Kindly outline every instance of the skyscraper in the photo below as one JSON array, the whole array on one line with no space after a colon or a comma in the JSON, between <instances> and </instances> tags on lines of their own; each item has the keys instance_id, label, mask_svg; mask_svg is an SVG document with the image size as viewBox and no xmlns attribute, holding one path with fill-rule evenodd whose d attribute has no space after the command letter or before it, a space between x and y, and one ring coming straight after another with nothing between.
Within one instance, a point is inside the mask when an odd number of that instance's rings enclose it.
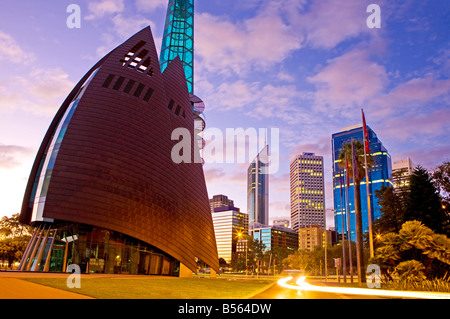
<instances>
[{"instance_id":1,"label":"skyscraper","mask_svg":"<svg viewBox=\"0 0 450 319\"><path fill-rule=\"evenodd\" d=\"M335 216L335 227L338 233L342 233L342 229L341 214L344 213L344 219L345 231L348 231L346 210L347 206L346 198L348 197L348 205L350 213L351 238L355 241L355 215L354 192L354 184L350 178L350 186L347 194L346 181L346 169L340 167L339 153L340 153L344 144L350 143L352 139L363 142L363 124L357 124L343 128L338 132L332 135L333 184L333 192ZM390 179L392 170L391 157L386 149L373 130L367 125L369 140L370 156L372 156L373 162L369 175L369 187L372 218L374 220L380 217L380 208L374 192L384 186L393 186ZM363 231L368 231L368 207L367 202L366 179L364 178L360 185L361 197L362 223Z\"/></svg>"},{"instance_id":2,"label":"skyscraper","mask_svg":"<svg viewBox=\"0 0 450 319\"><path fill-rule=\"evenodd\" d=\"M216 207L212 215L213 222L218 253L219 258L224 258L228 264L236 260L237 245L238 241L248 235L248 214L240 212L239 207L223 206L221 207Z\"/></svg>"},{"instance_id":3,"label":"skyscraper","mask_svg":"<svg viewBox=\"0 0 450 319\"><path fill-rule=\"evenodd\" d=\"M312 153L304 153L295 157L290 164L290 192L291 214L291 225L292 229L297 230L302 227L314 225L317 225L325 229L325 206L324 177L323 156L319 156Z\"/></svg>"},{"instance_id":4,"label":"skyscraper","mask_svg":"<svg viewBox=\"0 0 450 319\"><path fill-rule=\"evenodd\" d=\"M248 210L250 229L254 223L265 225L268 225L269 219L268 207L269 189L269 176L266 171L267 160L268 156L268 145L266 145L250 164L248 168L247 191L247 208Z\"/></svg>"},{"instance_id":5,"label":"skyscraper","mask_svg":"<svg viewBox=\"0 0 450 319\"><path fill-rule=\"evenodd\" d=\"M212 199L211 197L209 200L210 205L211 213L213 213L215 208L220 207L226 207L231 206L229 207L234 207L234 201L228 198L228 196L221 194L217 195L214 195Z\"/></svg>"},{"instance_id":6,"label":"skyscraper","mask_svg":"<svg viewBox=\"0 0 450 319\"><path fill-rule=\"evenodd\" d=\"M415 165L408 156L407 159L394 162L392 166L392 179L394 186L394 191L397 192L401 189L409 186L409 178L413 171L415 167Z\"/></svg>"}]
</instances>

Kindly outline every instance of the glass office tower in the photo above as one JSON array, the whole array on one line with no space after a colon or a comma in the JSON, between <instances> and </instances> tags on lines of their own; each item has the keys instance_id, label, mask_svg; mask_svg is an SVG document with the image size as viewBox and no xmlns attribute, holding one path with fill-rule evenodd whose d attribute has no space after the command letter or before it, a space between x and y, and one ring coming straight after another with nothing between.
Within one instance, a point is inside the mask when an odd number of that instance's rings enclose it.
<instances>
[{"instance_id":1,"label":"glass office tower","mask_svg":"<svg viewBox=\"0 0 450 319\"><path fill-rule=\"evenodd\" d=\"M352 139L363 142L363 127L361 123L353 126L345 127L339 132L332 134L333 185L333 190L335 217L335 228L338 233L342 233L342 229L341 214L344 214L344 228L346 233L348 231L347 220L347 206L350 213L351 239L355 242L355 214L354 191L354 185L351 178L348 191L346 185L346 172L345 168L340 168L339 154L342 149L342 145L350 143ZM391 156L371 128L367 126L369 137L369 143L370 153L373 159L373 165L369 175L369 188L372 218L374 220L380 217L380 208L374 192L384 186L392 186L391 176L392 172ZM368 231L368 211L366 178L364 178L360 185L362 217L362 221L363 231ZM348 206L346 199L348 196Z\"/></svg>"},{"instance_id":2,"label":"glass office tower","mask_svg":"<svg viewBox=\"0 0 450 319\"><path fill-rule=\"evenodd\" d=\"M268 206L269 176L266 172L266 162L268 151L268 145L266 145L260 153L256 157L248 167L247 196L247 206L249 218L250 228L256 223L264 225L268 225L269 220L268 211Z\"/></svg>"}]
</instances>

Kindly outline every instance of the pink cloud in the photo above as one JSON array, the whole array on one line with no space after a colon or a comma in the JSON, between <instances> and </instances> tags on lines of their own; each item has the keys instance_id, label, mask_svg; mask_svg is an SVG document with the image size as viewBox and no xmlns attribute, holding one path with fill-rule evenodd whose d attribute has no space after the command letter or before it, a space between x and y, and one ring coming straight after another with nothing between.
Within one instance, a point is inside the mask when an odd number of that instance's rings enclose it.
<instances>
[{"instance_id":1,"label":"pink cloud","mask_svg":"<svg viewBox=\"0 0 450 319\"><path fill-rule=\"evenodd\" d=\"M22 157L31 155L33 154L33 150L29 148L21 146L15 145L8 145L0 144L0 168L4 168L9 169L20 165L22 161Z\"/></svg>"},{"instance_id":2,"label":"pink cloud","mask_svg":"<svg viewBox=\"0 0 450 319\"><path fill-rule=\"evenodd\" d=\"M450 145L440 145L426 149L422 148L409 151L394 155L393 161L402 160L408 158L409 156L415 165L420 165L427 169L431 171L435 168L440 165L444 162L450 160Z\"/></svg>"},{"instance_id":3,"label":"pink cloud","mask_svg":"<svg viewBox=\"0 0 450 319\"><path fill-rule=\"evenodd\" d=\"M400 108L406 111L412 107L417 105L422 106L426 103L430 102L436 98L447 95L447 99L450 92L450 79L442 80L438 80L431 76L421 78L415 78L399 85L386 94L375 99L371 103L374 110L374 115L381 117L385 117L399 111Z\"/></svg>"},{"instance_id":4,"label":"pink cloud","mask_svg":"<svg viewBox=\"0 0 450 319\"><path fill-rule=\"evenodd\" d=\"M423 114L411 113L400 116L402 117L389 118L384 122L385 126L382 130L384 135L392 137L395 137L396 140L405 141L416 135L423 134L434 136L450 133L449 121L450 117L450 109L444 109L429 113Z\"/></svg>"},{"instance_id":5,"label":"pink cloud","mask_svg":"<svg viewBox=\"0 0 450 319\"><path fill-rule=\"evenodd\" d=\"M317 74L308 78L308 81L316 85L317 90L315 94L316 105L323 110L337 109L341 111L352 109L356 106L363 106L367 101L381 93L387 82L387 75L384 66L378 64L370 60L370 56L369 52L365 50L355 49L329 61L329 64L325 67Z\"/></svg>"},{"instance_id":6,"label":"pink cloud","mask_svg":"<svg viewBox=\"0 0 450 319\"><path fill-rule=\"evenodd\" d=\"M296 146L292 148L290 152L289 158L290 162L295 156L303 153L304 152L309 152L314 153L318 155L326 157L330 155L331 153L331 135L329 136L323 137L316 141L312 141L296 145Z\"/></svg>"},{"instance_id":7,"label":"pink cloud","mask_svg":"<svg viewBox=\"0 0 450 319\"><path fill-rule=\"evenodd\" d=\"M196 53L201 62L201 68L223 74L231 72L237 73L246 72L253 67L267 68L276 63L282 62L292 51L300 48L300 42L299 34L283 22L282 18L276 14L269 14L263 13L249 19L235 23L232 22L226 18L214 16L206 13L199 13L196 18Z\"/></svg>"},{"instance_id":8,"label":"pink cloud","mask_svg":"<svg viewBox=\"0 0 450 319\"><path fill-rule=\"evenodd\" d=\"M346 39L351 38L370 31L366 24L367 15L366 10L368 3L358 0L334 1L336 0L326 0L324 1L316 1L312 3L307 13L297 17L298 23L306 35L306 43L315 48L331 49Z\"/></svg>"}]
</instances>

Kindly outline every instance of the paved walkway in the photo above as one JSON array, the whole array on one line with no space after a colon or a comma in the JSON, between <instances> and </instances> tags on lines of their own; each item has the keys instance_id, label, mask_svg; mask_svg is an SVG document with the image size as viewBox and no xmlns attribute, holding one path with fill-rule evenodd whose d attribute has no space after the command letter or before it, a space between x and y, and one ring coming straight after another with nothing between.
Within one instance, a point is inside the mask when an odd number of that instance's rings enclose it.
<instances>
[{"instance_id":1,"label":"paved walkway","mask_svg":"<svg viewBox=\"0 0 450 319\"><path fill-rule=\"evenodd\" d=\"M19 278L67 278L69 274L46 274L9 271L0 271L0 299L94 299L91 297L72 292L70 292L34 283Z\"/></svg>"}]
</instances>

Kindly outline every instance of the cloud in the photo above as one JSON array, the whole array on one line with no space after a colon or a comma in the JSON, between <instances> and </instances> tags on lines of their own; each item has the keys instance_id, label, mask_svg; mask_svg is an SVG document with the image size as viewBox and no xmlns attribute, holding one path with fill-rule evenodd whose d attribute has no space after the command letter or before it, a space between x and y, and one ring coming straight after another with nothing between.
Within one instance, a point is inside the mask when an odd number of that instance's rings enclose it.
<instances>
[{"instance_id":1,"label":"cloud","mask_svg":"<svg viewBox=\"0 0 450 319\"><path fill-rule=\"evenodd\" d=\"M450 109L444 109L440 110L437 110L433 112L423 114L412 112L395 117L389 117L384 122L386 126L382 129L383 134L394 138L398 141L403 141L410 140L415 136L424 135L430 137L446 135L450 134L450 128L448 124L450 117Z\"/></svg>"},{"instance_id":2,"label":"cloud","mask_svg":"<svg viewBox=\"0 0 450 319\"><path fill-rule=\"evenodd\" d=\"M157 9L162 8L166 8L168 3L167 0L135 0L135 5L138 10L138 11L147 12L151 12L156 10Z\"/></svg>"},{"instance_id":3,"label":"cloud","mask_svg":"<svg viewBox=\"0 0 450 319\"><path fill-rule=\"evenodd\" d=\"M202 70L219 73L225 75L246 73L254 68L261 68L266 70L273 65L282 62L292 52L300 48L300 39L298 33L285 23L278 14L260 14L252 18L234 23L225 17L218 17L204 12L196 15L196 53Z\"/></svg>"},{"instance_id":4,"label":"cloud","mask_svg":"<svg viewBox=\"0 0 450 319\"><path fill-rule=\"evenodd\" d=\"M420 165L429 170L432 170L446 161L450 161L450 145L439 145L427 147L418 148L401 153L394 155L393 161L402 160L410 157L415 165Z\"/></svg>"},{"instance_id":5,"label":"cloud","mask_svg":"<svg viewBox=\"0 0 450 319\"><path fill-rule=\"evenodd\" d=\"M151 20L138 14L136 15L127 16L121 13L116 13L109 20L109 26L105 28L106 32L103 32L100 37L103 43L96 50L97 57L102 57L126 40L139 31L148 26L150 26L153 33L156 28L155 23ZM158 51L163 40L159 37L153 37Z\"/></svg>"},{"instance_id":6,"label":"cloud","mask_svg":"<svg viewBox=\"0 0 450 319\"><path fill-rule=\"evenodd\" d=\"M22 49L12 37L4 32L0 31L0 59L12 63L22 63L28 66L34 59L34 54L33 54Z\"/></svg>"},{"instance_id":7,"label":"cloud","mask_svg":"<svg viewBox=\"0 0 450 319\"><path fill-rule=\"evenodd\" d=\"M88 9L90 14L85 17L86 20L92 20L98 18L102 18L107 15L123 12L125 7L124 0L102 0L95 2L89 2Z\"/></svg>"},{"instance_id":8,"label":"cloud","mask_svg":"<svg viewBox=\"0 0 450 319\"><path fill-rule=\"evenodd\" d=\"M113 29L118 36L123 40L127 39L131 36L145 27L150 25L150 26L153 31L156 27L155 24L151 20L138 15L136 16L126 17L121 14L116 14L112 19L113 25Z\"/></svg>"},{"instance_id":9,"label":"cloud","mask_svg":"<svg viewBox=\"0 0 450 319\"><path fill-rule=\"evenodd\" d=\"M211 182L219 180L220 180L225 176L225 172L223 170L216 168L207 168L204 170L205 178L208 182Z\"/></svg>"},{"instance_id":10,"label":"cloud","mask_svg":"<svg viewBox=\"0 0 450 319\"><path fill-rule=\"evenodd\" d=\"M0 144L0 168L10 169L19 166L21 163L21 156L27 156L33 154L33 150L29 148L16 145L10 145Z\"/></svg>"},{"instance_id":11,"label":"cloud","mask_svg":"<svg viewBox=\"0 0 450 319\"><path fill-rule=\"evenodd\" d=\"M6 81L0 83L0 111L5 112L21 109L34 114L50 116L54 114L66 97L76 84L70 80L67 73L59 68L49 69L33 68L27 76L19 76L10 78Z\"/></svg>"},{"instance_id":12,"label":"cloud","mask_svg":"<svg viewBox=\"0 0 450 319\"><path fill-rule=\"evenodd\" d=\"M314 153L317 155L327 157L331 154L331 135L329 136L323 137L317 140L299 144L293 147L290 152L289 157L290 162L296 156L303 153L303 152Z\"/></svg>"},{"instance_id":13,"label":"cloud","mask_svg":"<svg viewBox=\"0 0 450 319\"><path fill-rule=\"evenodd\" d=\"M308 77L308 81L316 86L315 99L316 106L323 111L330 112L334 115L337 111L340 113L353 109L357 106L362 106L381 93L387 84L387 75L385 67L377 63L370 60L370 55L368 51L360 49L354 49L328 61L328 65L323 68L320 72L313 76Z\"/></svg>"},{"instance_id":14,"label":"cloud","mask_svg":"<svg viewBox=\"0 0 450 319\"><path fill-rule=\"evenodd\" d=\"M414 78L406 82L401 83L385 94L375 99L370 104L376 107L375 115L382 117L390 116L394 113L397 113L407 111L415 107L421 107L425 104L430 102L440 97L446 98L446 105L450 100L450 80L446 79L442 80L436 79L431 75L427 75L423 77Z\"/></svg>"},{"instance_id":15,"label":"cloud","mask_svg":"<svg viewBox=\"0 0 450 319\"><path fill-rule=\"evenodd\" d=\"M207 79L203 78L197 82L197 88L202 94L202 99L210 105L209 110L215 110L226 111L235 110L244 111L246 116L258 119L280 119L289 124L308 123L314 123L317 119L309 112L305 112L301 106L313 99L311 92L299 91L294 84L282 85L265 84L258 82L253 82L241 80L225 82L225 81L216 87L211 84Z\"/></svg>"},{"instance_id":16,"label":"cloud","mask_svg":"<svg viewBox=\"0 0 450 319\"><path fill-rule=\"evenodd\" d=\"M348 39L353 38L362 34L371 31L367 26L366 22L368 15L366 12L368 2L359 0L348 0L344 1L326 0L312 2L306 13L297 14L296 20L298 26L305 34L305 43L313 48L330 49L335 47L342 42Z\"/></svg>"}]
</instances>

